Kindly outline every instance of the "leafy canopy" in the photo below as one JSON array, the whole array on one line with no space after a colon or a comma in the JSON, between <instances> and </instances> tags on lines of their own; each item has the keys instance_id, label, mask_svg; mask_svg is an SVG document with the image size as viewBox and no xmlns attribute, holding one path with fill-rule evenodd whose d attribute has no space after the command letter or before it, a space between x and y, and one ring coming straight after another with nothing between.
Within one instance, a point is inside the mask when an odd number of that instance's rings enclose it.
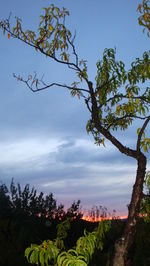
<instances>
[{"instance_id":1,"label":"leafy canopy","mask_svg":"<svg viewBox=\"0 0 150 266\"><path fill-rule=\"evenodd\" d=\"M141 59L137 58L131 65L130 69L126 71L124 62L116 60L116 53L115 49L105 49L102 58L97 63L97 68L96 83L94 87L92 82L88 78L87 62L83 59L79 60L75 45L75 34L73 35L66 25L66 19L69 15L68 10L64 8L60 9L52 4L48 7L43 8L43 13L40 17L39 25L36 32L29 29L25 30L23 28L21 19L17 17L15 18L16 22L14 27L11 27L10 18L0 21L0 26L4 33L4 35L7 31L8 38L16 38L27 44L43 54L47 57L55 61L68 67L76 72L78 79L70 85L55 83L47 84L41 79L37 78L37 74L33 75L29 75L27 79L14 75L17 79L26 83L29 88L34 92L48 88L52 86L66 87L71 91L71 95L73 96L77 95L79 99L83 97L87 106L87 107L91 114L91 118L87 124L87 131L92 133L97 144L104 144L104 135L100 129L95 124L93 117L93 98L95 100L98 116L97 118L99 125L109 132L120 129L125 130L130 126L135 119L145 120L149 117L150 97L150 87L145 87L144 83L150 78L150 55L149 51L144 53ZM141 15L139 18L139 23L149 29L150 18L149 13L149 1L145 0L138 8ZM144 151L147 151L150 146L150 139L144 136L140 143L141 147L144 147Z\"/></svg>"}]
</instances>

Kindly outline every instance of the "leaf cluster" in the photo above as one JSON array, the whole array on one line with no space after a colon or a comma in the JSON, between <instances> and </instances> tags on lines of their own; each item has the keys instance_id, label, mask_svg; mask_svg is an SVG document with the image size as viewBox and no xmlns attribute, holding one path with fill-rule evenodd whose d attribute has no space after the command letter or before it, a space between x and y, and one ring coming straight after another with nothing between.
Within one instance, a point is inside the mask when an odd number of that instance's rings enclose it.
<instances>
[{"instance_id":1,"label":"leaf cluster","mask_svg":"<svg viewBox=\"0 0 150 266\"><path fill-rule=\"evenodd\" d=\"M7 30L8 36L8 38L13 37L13 38L17 38L32 46L37 50L39 50L48 56L55 57L57 52L59 51L59 55L61 60L65 62L69 62L69 54L67 54L68 46L69 48L69 43L68 41L71 37L71 32L66 28L65 24L66 16L69 16L69 11L64 8L60 9L52 4L47 8L43 8L44 14L40 16L40 20L37 32L28 29L24 30L22 26L22 22L20 18L16 17L16 24L12 29L10 26L10 18L6 20L4 20L0 22L0 26L3 30L4 35Z\"/></svg>"},{"instance_id":2,"label":"leaf cluster","mask_svg":"<svg viewBox=\"0 0 150 266\"><path fill-rule=\"evenodd\" d=\"M150 222L150 171L147 171L146 175L145 176L145 180L144 182L146 191L146 195L144 195L143 199L142 197L141 206L141 210L140 212L142 216L146 222Z\"/></svg>"},{"instance_id":3,"label":"leaf cluster","mask_svg":"<svg viewBox=\"0 0 150 266\"><path fill-rule=\"evenodd\" d=\"M60 224L58 228L57 238L54 242L50 241L45 241L40 245L31 245L31 247L27 248L25 252L26 257L30 263L45 266L43 265L70 266L87 266L89 263L96 248L100 250L104 249L103 248L103 240L107 231L110 229L110 221L104 221L100 222L98 228L92 232L90 233L84 232L84 236L79 238L77 241L76 247L67 251L63 250L65 246L61 246L61 248L58 248L58 240L64 240L62 239L66 237L67 230L69 229L69 222L68 220L63 222L63 224ZM63 226L65 228L62 230ZM63 233L59 233L62 232L63 230Z\"/></svg>"},{"instance_id":4,"label":"leaf cluster","mask_svg":"<svg viewBox=\"0 0 150 266\"><path fill-rule=\"evenodd\" d=\"M131 64L131 68L127 71L123 62L116 59L116 49L105 49L101 60L98 60L97 65L96 85L93 89L93 84L88 79L87 68L87 64L86 60L78 60L78 55L75 48L74 41L75 37L66 26L66 18L69 14L68 10L64 8L61 9L51 4L49 7L43 8L44 14L40 16L40 20L38 28L36 32L29 30L23 30L22 21L16 17L16 23L15 27L11 28L10 23L10 18L6 20L0 21L0 26L4 32L8 32L8 37L16 38L26 43L55 61L66 65L75 71L79 80L74 82L69 86L57 83L52 83L48 85L36 78L24 80L19 77L18 79L26 83L27 86L33 91L39 91L54 86L64 87L70 89L72 97L76 95L80 99L81 96L85 98L86 104L93 117L94 104L93 99L95 99L98 116L97 119L97 123L108 131L121 130L125 130L132 124L135 119L145 119L149 115L150 99L150 87L144 88L141 85L145 83L150 77L150 52L144 52L142 59L138 58ZM104 138L94 123L93 119L89 119L87 126L87 131L92 133L98 145L103 144L104 146ZM137 8L142 15L145 22L149 23L149 0L143 0L143 3ZM88 90L84 89L79 86L83 80L88 87ZM38 87L41 82L44 87L40 88ZM28 84L30 80L32 84ZM34 84L35 89L32 88ZM71 59L73 55L73 61Z\"/></svg>"},{"instance_id":5,"label":"leaf cluster","mask_svg":"<svg viewBox=\"0 0 150 266\"><path fill-rule=\"evenodd\" d=\"M150 148L150 138L146 137L145 132L145 130L142 135L142 136L141 140L140 145L144 152L147 153ZM138 128L137 131L137 135L139 135L139 133L141 129L142 128Z\"/></svg>"},{"instance_id":6,"label":"leaf cluster","mask_svg":"<svg viewBox=\"0 0 150 266\"><path fill-rule=\"evenodd\" d=\"M103 126L106 130L110 131L119 130L117 129L123 130L127 129L131 125L135 119L139 119L144 120L149 116L150 100L150 87L143 87L143 85L146 81L150 79L150 52L144 52L142 59L136 58L135 62L131 63L131 68L127 71L125 68L125 64L121 61L117 61L116 56L116 51L113 49L105 49L103 55L102 60L97 61L97 69L96 84L95 95L97 103L98 113L99 119L98 123ZM104 146L104 140L103 136L96 127L93 119L90 119L87 124L87 133L92 132L95 139L95 141L98 145L103 144ZM92 112L92 106L88 108ZM90 106L90 99L88 104ZM145 143L147 140L145 138Z\"/></svg>"},{"instance_id":7,"label":"leaf cluster","mask_svg":"<svg viewBox=\"0 0 150 266\"><path fill-rule=\"evenodd\" d=\"M147 32L148 37L150 33L150 1L148 0L143 0L138 6L138 10L140 14L140 15L138 19L139 25L144 27L143 31L144 33L145 29L149 30Z\"/></svg>"}]
</instances>

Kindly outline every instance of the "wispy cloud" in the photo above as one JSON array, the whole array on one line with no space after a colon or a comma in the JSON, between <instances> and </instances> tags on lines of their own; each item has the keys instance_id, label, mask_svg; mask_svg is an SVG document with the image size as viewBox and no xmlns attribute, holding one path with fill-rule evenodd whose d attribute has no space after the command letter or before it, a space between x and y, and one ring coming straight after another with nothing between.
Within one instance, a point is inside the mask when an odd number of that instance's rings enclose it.
<instances>
[{"instance_id":1,"label":"wispy cloud","mask_svg":"<svg viewBox=\"0 0 150 266\"><path fill-rule=\"evenodd\" d=\"M87 207L93 204L101 205L103 204L113 208L120 208L121 202L123 202L125 207L129 201L129 196L131 192L136 170L136 162L123 156L107 142L106 144L107 148L98 147L89 139L72 138L68 139L46 138L24 138L21 140L0 143L1 148L0 153L0 174L3 180L7 180L14 176L16 180L22 183L29 183L45 193L53 192L58 201L68 204L77 199L81 199L83 205Z\"/></svg>"}]
</instances>

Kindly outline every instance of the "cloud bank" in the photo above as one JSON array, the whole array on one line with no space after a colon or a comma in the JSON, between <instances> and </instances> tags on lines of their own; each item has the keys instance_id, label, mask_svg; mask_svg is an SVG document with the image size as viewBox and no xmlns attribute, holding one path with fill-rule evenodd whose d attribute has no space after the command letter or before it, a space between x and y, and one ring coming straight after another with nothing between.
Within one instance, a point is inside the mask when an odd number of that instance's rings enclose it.
<instances>
[{"instance_id":1,"label":"cloud bank","mask_svg":"<svg viewBox=\"0 0 150 266\"><path fill-rule=\"evenodd\" d=\"M20 182L24 184L28 183L33 186L46 193L52 192L58 201L63 203L68 206L75 200L80 199L82 203L83 208L90 208L94 205L102 205L111 209L115 209L120 213L127 211L126 205L130 202L129 201L136 171L136 162L133 160L122 155L108 143L106 143L106 148L102 147L97 147L90 138L86 138L82 139L78 138L63 139L53 138L25 138L14 141L7 141L0 143L1 148L0 151L0 174L1 180L6 180L10 182L10 178L13 176L16 182Z\"/></svg>"}]
</instances>

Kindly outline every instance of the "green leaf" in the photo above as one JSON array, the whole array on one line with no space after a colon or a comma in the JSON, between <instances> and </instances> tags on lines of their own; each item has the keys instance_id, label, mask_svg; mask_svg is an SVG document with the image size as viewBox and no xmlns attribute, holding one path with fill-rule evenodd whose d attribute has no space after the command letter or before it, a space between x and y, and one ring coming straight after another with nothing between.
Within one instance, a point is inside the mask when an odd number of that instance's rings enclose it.
<instances>
[{"instance_id":1,"label":"green leaf","mask_svg":"<svg viewBox=\"0 0 150 266\"><path fill-rule=\"evenodd\" d=\"M29 257L33 249L31 247L27 247L29 248L26 248L25 252L25 256L29 262Z\"/></svg>"},{"instance_id":2,"label":"green leaf","mask_svg":"<svg viewBox=\"0 0 150 266\"><path fill-rule=\"evenodd\" d=\"M43 249L40 251L39 258L41 266L44 266L45 259L44 254L45 256L45 250Z\"/></svg>"}]
</instances>

